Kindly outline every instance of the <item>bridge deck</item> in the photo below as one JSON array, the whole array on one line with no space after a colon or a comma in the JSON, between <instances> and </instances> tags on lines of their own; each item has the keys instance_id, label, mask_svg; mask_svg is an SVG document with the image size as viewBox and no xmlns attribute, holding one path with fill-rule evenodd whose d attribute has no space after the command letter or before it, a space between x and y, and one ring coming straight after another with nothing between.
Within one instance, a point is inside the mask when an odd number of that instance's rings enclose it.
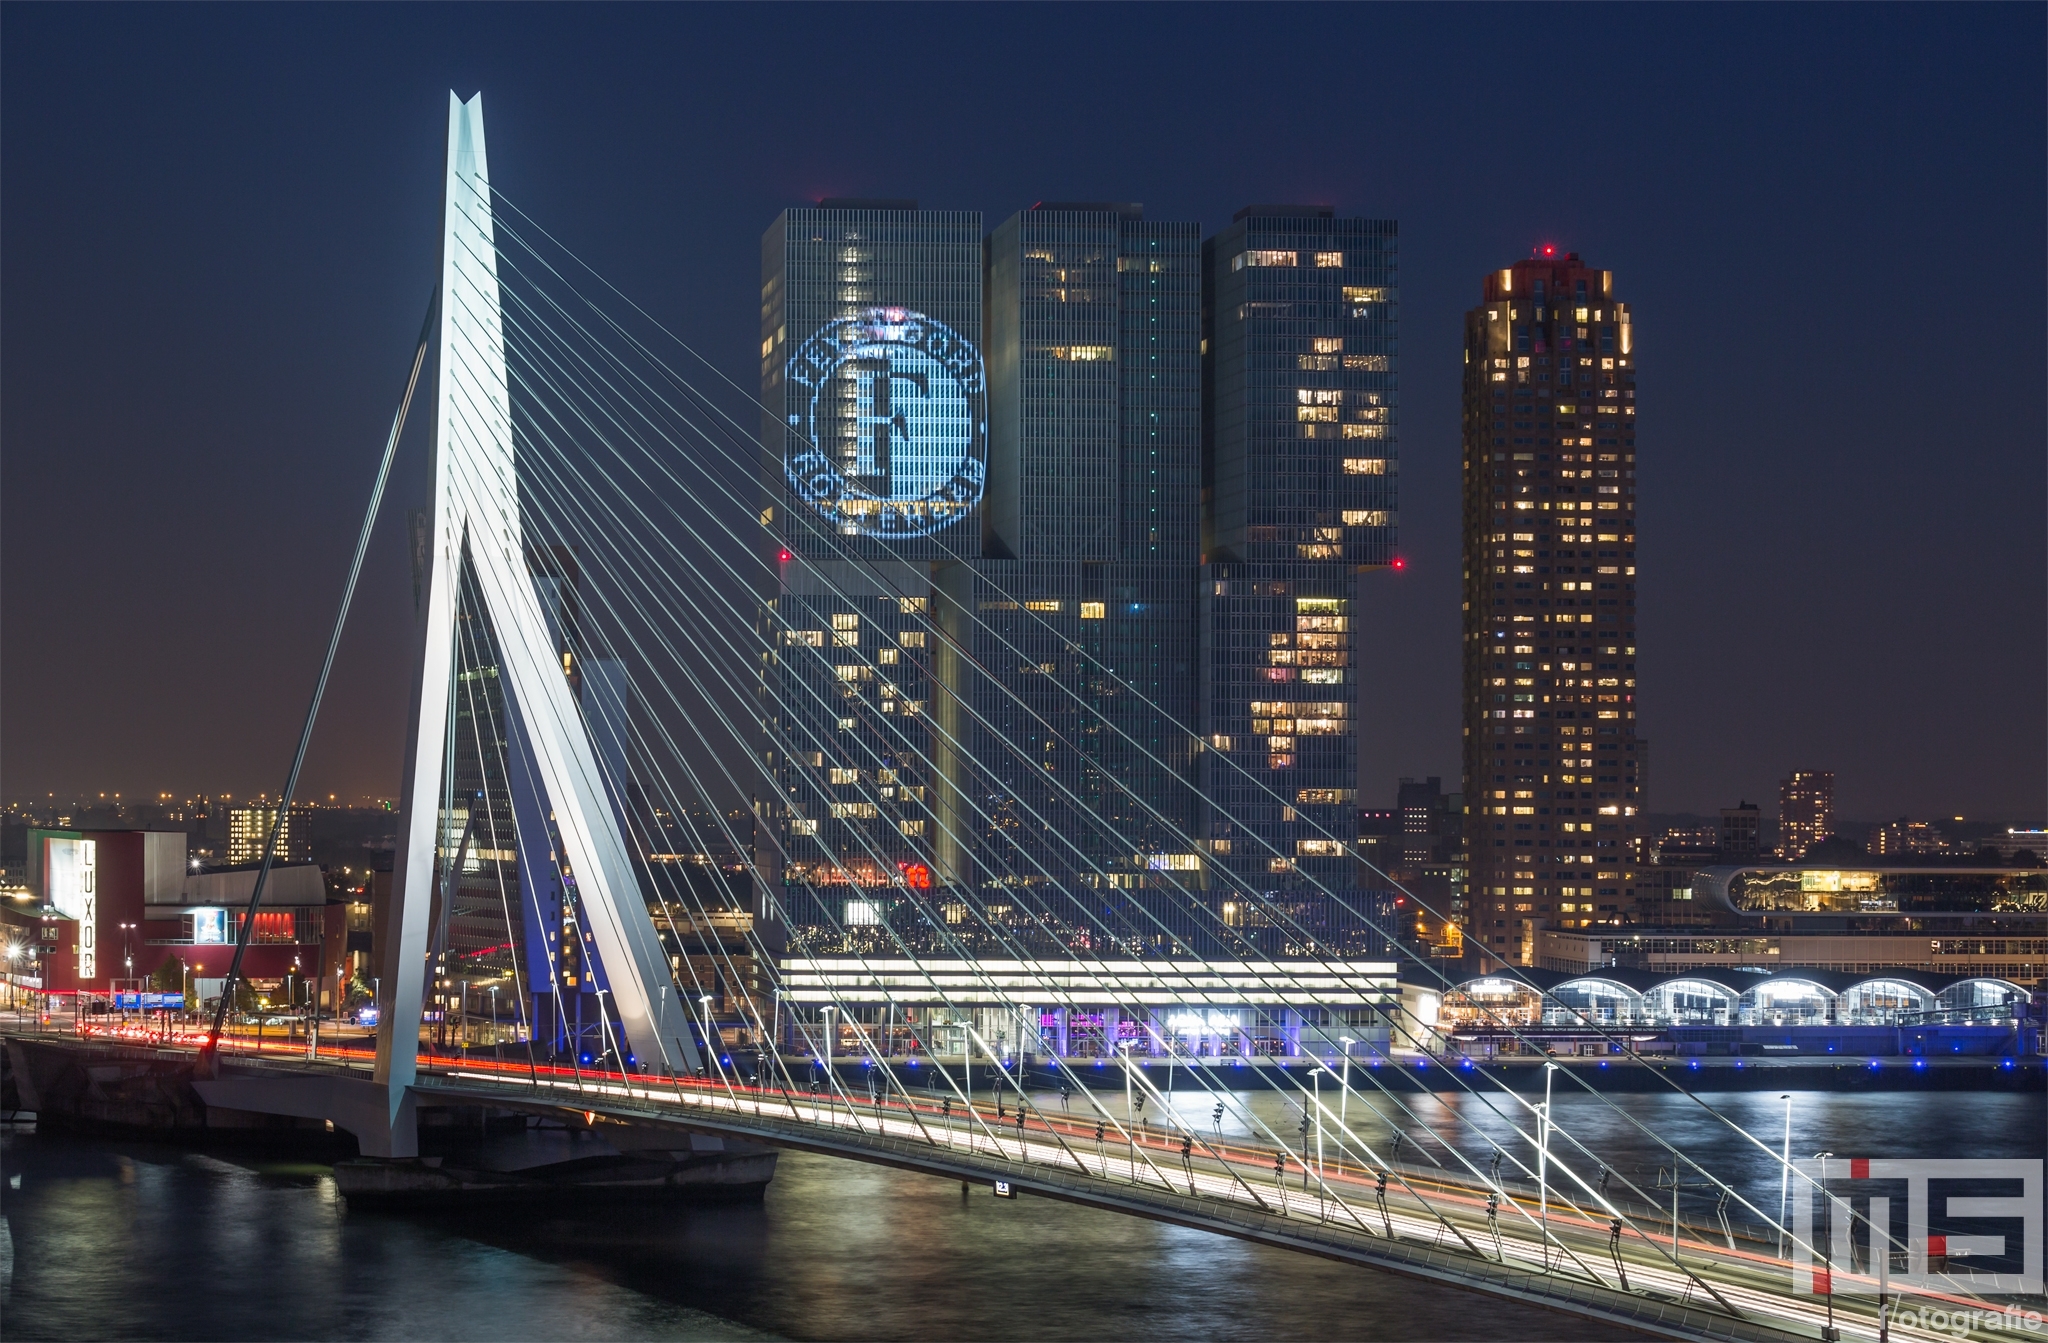
<instances>
[{"instance_id":1,"label":"bridge deck","mask_svg":"<svg viewBox=\"0 0 2048 1343\"><path fill-rule=\"evenodd\" d=\"M1609 1219L1584 1196L1553 1185L1548 1216L1514 1189L1490 1216L1486 1179L1403 1166L1379 1189L1378 1168L1337 1161L1309 1167L1267 1145L1152 1127L1121 1134L1107 1118L1031 1114L1020 1128L1013 1116L895 1096L876 1102L747 1086L723 1079L667 1079L425 1059L414 1093L420 1105L477 1105L586 1123L666 1127L879 1164L1099 1207L1548 1306L1667 1337L1759 1340L1817 1337L1826 1318L1826 1298L1791 1293L1792 1265L1770 1253L1683 1234L1678 1247L1682 1270L1671 1262L1671 1239L1644 1221L1611 1244ZM299 1107L311 1077L368 1079L368 1056L350 1050L345 1057L228 1055L223 1065L243 1081L297 1082ZM1869 1299L1839 1297L1833 1315L1844 1337L1878 1337L1876 1313ZM1957 1297L1954 1306L1983 1309L1982 1302ZM156 1057L192 1051L159 1048ZM1895 1337L1918 1336L1893 1324Z\"/></svg>"}]
</instances>

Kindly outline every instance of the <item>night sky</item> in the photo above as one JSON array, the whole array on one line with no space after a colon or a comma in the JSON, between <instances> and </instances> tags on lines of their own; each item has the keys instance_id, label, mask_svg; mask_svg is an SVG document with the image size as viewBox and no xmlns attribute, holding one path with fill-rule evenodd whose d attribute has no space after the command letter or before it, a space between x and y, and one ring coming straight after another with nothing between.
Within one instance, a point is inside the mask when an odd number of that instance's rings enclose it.
<instances>
[{"instance_id":1,"label":"night sky","mask_svg":"<svg viewBox=\"0 0 2048 1343\"><path fill-rule=\"evenodd\" d=\"M1395 775L1458 774L1460 324L1485 272L1550 241L1612 271L1635 315L1640 368L1642 729L1655 748L1651 811L1709 810L1746 797L1774 813L1776 780L1791 767L1834 769L1841 813L2043 821L2048 649L2043 300L2048 211L2043 7L806 7L9 6L0 11L0 486L4 486L0 759L6 795L275 790L281 781L434 274L447 92L484 90L494 183L746 386L755 383L760 233L780 209L828 195L903 196L1001 218L1038 199L1143 201L1150 216L1221 226L1246 202L1306 201L1401 224L1401 549L1408 561L1365 624L1365 803L1391 803ZM412 602L397 514L426 500L416 451L394 486L302 792L394 794L402 755Z\"/></svg>"}]
</instances>

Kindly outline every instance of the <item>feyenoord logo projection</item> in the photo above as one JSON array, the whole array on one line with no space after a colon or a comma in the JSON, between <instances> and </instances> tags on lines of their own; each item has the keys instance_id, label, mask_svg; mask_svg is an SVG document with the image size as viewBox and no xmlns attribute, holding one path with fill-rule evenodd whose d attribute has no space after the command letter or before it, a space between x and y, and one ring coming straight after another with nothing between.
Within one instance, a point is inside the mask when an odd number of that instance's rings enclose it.
<instances>
[{"instance_id":1,"label":"feyenoord logo projection","mask_svg":"<svg viewBox=\"0 0 2048 1343\"><path fill-rule=\"evenodd\" d=\"M838 533L897 541L929 535L970 515L983 496L986 474L985 376L978 348L947 325L911 309L875 308L826 324L795 349L785 369L800 407L789 416L794 433L785 473L796 496L827 517Z\"/></svg>"}]
</instances>

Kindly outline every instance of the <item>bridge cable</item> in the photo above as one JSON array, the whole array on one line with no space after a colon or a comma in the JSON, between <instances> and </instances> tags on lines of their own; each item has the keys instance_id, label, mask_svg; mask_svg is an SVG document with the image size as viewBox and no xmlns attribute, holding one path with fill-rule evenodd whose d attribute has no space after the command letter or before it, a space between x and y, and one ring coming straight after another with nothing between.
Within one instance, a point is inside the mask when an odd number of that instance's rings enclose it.
<instances>
[{"instance_id":1,"label":"bridge cable","mask_svg":"<svg viewBox=\"0 0 2048 1343\"><path fill-rule=\"evenodd\" d=\"M220 997L201 1054L208 1072L217 1070L219 1041L227 1006L233 1001L245 955L255 928L257 912L273 863L279 838L287 818L373 530L399 440L429 343L439 298L438 288L430 301L415 356L375 479L330 638L264 849Z\"/></svg>"}]
</instances>

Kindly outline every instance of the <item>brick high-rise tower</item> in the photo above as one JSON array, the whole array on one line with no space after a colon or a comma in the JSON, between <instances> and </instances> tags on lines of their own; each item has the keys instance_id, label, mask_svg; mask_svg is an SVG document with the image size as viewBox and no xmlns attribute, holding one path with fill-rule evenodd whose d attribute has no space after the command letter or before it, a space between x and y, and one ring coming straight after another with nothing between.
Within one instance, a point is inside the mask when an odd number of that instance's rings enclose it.
<instances>
[{"instance_id":1,"label":"brick high-rise tower","mask_svg":"<svg viewBox=\"0 0 2048 1343\"><path fill-rule=\"evenodd\" d=\"M1535 929L1617 922L1632 883L1631 858L1647 785L1647 747L1637 735L1635 366L1630 312L1613 294L1612 274L1543 247L1536 257L1486 275L1483 302L1466 320L1463 438L1465 794L1470 840L1469 939L1490 959L1517 962L1533 954Z\"/></svg>"}]
</instances>

